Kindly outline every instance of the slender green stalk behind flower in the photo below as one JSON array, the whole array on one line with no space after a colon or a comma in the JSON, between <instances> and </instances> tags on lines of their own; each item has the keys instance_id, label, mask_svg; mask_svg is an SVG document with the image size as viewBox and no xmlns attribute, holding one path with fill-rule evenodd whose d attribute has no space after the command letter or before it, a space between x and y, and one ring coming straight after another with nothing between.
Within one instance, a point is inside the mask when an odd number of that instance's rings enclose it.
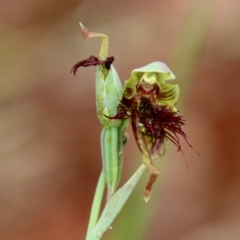
<instances>
[{"instance_id":1,"label":"slender green stalk behind flower","mask_svg":"<svg viewBox=\"0 0 240 240\"><path fill-rule=\"evenodd\" d=\"M160 171L153 165L153 159L160 154L160 149L165 139L168 139L177 146L178 150L182 152L180 142L177 134L180 134L188 143L191 146L187 140L187 136L182 129L184 122L182 118L175 107L179 96L179 89L178 85L169 84L165 81L176 78L168 67L163 62L154 62L141 68L133 70L130 78L125 83L123 96L119 104L117 113L112 119L130 119L137 144L142 153L142 161L147 166L151 173L148 183L145 188L144 193L145 202L149 200L153 185Z\"/></svg>"}]
</instances>

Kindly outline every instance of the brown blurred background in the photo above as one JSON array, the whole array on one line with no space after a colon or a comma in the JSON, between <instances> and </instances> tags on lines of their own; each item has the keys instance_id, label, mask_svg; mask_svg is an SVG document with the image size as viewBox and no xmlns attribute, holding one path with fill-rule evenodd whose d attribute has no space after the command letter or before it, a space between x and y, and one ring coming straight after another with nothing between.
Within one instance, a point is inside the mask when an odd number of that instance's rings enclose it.
<instances>
[{"instance_id":1,"label":"brown blurred background","mask_svg":"<svg viewBox=\"0 0 240 240\"><path fill-rule=\"evenodd\" d=\"M176 152L174 147L167 145L167 154L157 163L162 173L155 187L150 203L145 204L141 195L149 174L145 174L120 215L103 239L126 240L186 240L199 239L210 240L240 239L240 160L240 130L239 126L240 118L240 2L232 0L174 1L151 0L147 1L73 0L66 1L58 0L23 0L18 2L12 0L0 2L0 157L0 240L71 240L84 239L91 205L96 183L101 169L99 138L101 127L95 115L94 82L94 68L80 69L76 78L70 74L71 67L78 61L99 53L100 39L82 40L78 23L80 20L91 30L108 34L110 38L110 55L116 56L114 64L123 82L128 78L132 70L157 60L165 62L175 74L181 90L179 108L187 120L185 129L192 144L201 154L200 158L183 142L183 147L189 161L191 173L189 175L182 155ZM127 180L140 164L140 156L129 127L130 139L125 149L124 170L122 183Z\"/></svg>"}]
</instances>

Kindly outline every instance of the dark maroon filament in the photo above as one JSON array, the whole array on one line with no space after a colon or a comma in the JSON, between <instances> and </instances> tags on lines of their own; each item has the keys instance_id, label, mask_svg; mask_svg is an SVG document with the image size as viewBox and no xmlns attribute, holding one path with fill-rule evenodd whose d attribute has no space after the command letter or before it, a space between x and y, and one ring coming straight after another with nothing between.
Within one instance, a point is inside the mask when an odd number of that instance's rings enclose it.
<instances>
[{"instance_id":1,"label":"dark maroon filament","mask_svg":"<svg viewBox=\"0 0 240 240\"><path fill-rule=\"evenodd\" d=\"M146 149L150 157L155 154L159 154L162 144L166 138L168 139L177 146L178 151L181 151L185 158L185 156L181 148L180 140L178 134L184 138L192 149L192 145L188 142L186 133L182 129L184 122L183 118L179 114L178 112L174 111L166 106L159 106L156 102L156 98L162 98L159 87L155 85L155 86L151 92L145 92L143 88L137 87L137 92L131 99L127 99L123 97L121 101L118 106L117 113L112 119L129 119L131 123L133 131L138 147L142 152L142 145L144 145L145 151Z\"/></svg>"},{"instance_id":2,"label":"dark maroon filament","mask_svg":"<svg viewBox=\"0 0 240 240\"><path fill-rule=\"evenodd\" d=\"M76 75L76 73L79 67L86 67L91 66L104 65L107 70L109 70L112 63L113 63L114 59L113 55L112 57L107 57L107 59L105 60L100 60L96 57L92 55L93 56L91 56L87 59L81 61L77 63L72 67L71 72L72 73L75 75Z\"/></svg>"}]
</instances>

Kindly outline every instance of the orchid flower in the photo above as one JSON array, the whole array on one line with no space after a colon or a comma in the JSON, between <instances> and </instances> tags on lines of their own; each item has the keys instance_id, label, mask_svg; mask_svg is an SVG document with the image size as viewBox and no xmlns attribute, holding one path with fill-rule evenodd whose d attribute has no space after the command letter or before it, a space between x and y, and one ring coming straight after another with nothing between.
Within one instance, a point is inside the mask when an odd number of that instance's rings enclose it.
<instances>
[{"instance_id":1,"label":"orchid flower","mask_svg":"<svg viewBox=\"0 0 240 240\"><path fill-rule=\"evenodd\" d=\"M102 43L98 57L92 55L88 58L77 63L73 66L71 71L75 76L79 67L96 66L96 76L95 80L96 92L96 105L98 118L103 127L101 135L101 143L102 161L103 169L100 176L96 190L92 207L86 240L99 240L104 232L109 228L112 222L124 205L145 169L149 169L151 173L149 180L144 190L144 198L146 202L149 200L154 182L159 174L159 170L153 165L154 158L160 155L160 150L165 140L168 139L177 146L177 149L183 153L178 135L181 135L187 142L192 147L188 141L185 133L182 129L184 121L175 107L179 96L179 89L178 85L174 85L166 82L176 78L167 65L161 62L153 62L141 68L133 70L130 78L126 80L123 88L118 74L113 65L114 57L108 57L108 36L104 34L91 32L80 23L83 38L102 37ZM142 154L142 164L125 185L118 189L119 182L121 177L123 162L123 147L126 141L125 130L130 121L136 142ZM107 189L107 193L106 204L100 218L99 215L105 184Z\"/></svg>"}]
</instances>

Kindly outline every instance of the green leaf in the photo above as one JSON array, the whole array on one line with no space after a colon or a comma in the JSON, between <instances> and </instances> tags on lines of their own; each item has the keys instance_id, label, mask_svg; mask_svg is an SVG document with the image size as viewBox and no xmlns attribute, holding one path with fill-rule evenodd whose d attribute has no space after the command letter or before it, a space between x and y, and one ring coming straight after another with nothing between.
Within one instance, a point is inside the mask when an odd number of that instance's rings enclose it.
<instances>
[{"instance_id":1,"label":"green leaf","mask_svg":"<svg viewBox=\"0 0 240 240\"><path fill-rule=\"evenodd\" d=\"M105 207L99 220L95 227L93 229L88 239L86 240L100 240L103 234L111 225L113 221L123 207L125 203L129 197L146 168L146 167L143 163L139 168L123 187L121 188L114 194Z\"/></svg>"}]
</instances>

